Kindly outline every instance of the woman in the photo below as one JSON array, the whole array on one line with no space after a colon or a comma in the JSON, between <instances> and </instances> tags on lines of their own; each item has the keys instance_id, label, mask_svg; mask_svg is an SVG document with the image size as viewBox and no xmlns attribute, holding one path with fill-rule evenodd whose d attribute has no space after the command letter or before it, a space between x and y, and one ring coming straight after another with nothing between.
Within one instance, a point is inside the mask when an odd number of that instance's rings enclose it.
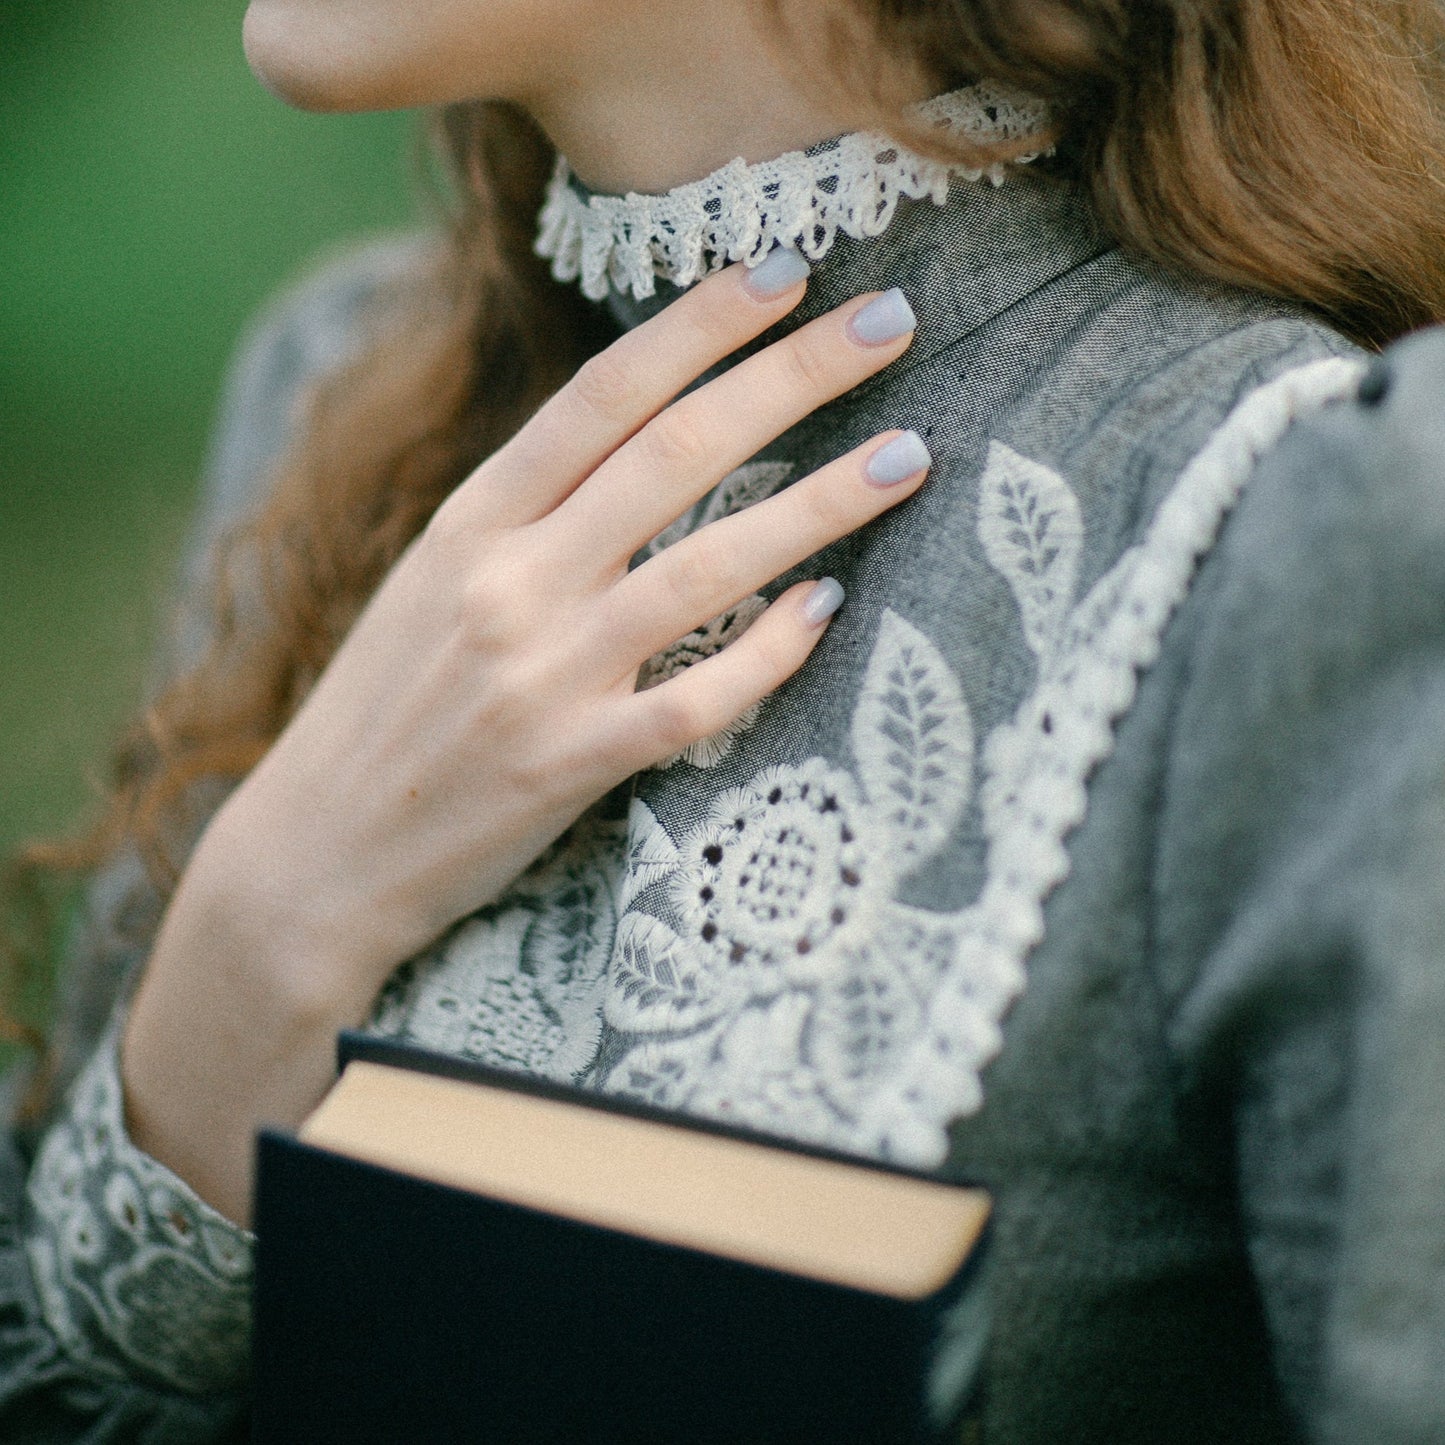
<instances>
[{"instance_id":1,"label":"woman","mask_svg":"<svg viewBox=\"0 0 1445 1445\"><path fill-rule=\"evenodd\" d=\"M640 0L444 0L417 13L390 0L252 0L245 34L253 68L286 99L322 110L439 105L462 206L450 237L359 257L285 302L239 368L203 550L239 517L219 594L130 752L66 1015L8 1167L2 1421L39 1439L221 1439L243 1418L250 1146L258 1122L295 1123L327 1087L335 1031L349 1025L839 1147L983 1178L999 1202L986 1438L1007 1441L1439 1439L1445 1276L1439 1265L1439 935L1445 524L1431 449L1442 345L1428 335L1364 374L1359 352L1445 314L1438 24L1433 3L985 0L663 6Z\"/></svg>"}]
</instances>

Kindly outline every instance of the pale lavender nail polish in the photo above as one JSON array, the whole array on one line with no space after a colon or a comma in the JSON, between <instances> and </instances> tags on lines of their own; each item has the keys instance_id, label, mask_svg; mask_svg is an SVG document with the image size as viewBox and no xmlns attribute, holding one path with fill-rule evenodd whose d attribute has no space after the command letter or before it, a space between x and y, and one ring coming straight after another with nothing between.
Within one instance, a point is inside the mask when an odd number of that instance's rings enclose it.
<instances>
[{"instance_id":1,"label":"pale lavender nail polish","mask_svg":"<svg viewBox=\"0 0 1445 1445\"><path fill-rule=\"evenodd\" d=\"M930 467L932 456L918 432L908 431L894 438L874 453L865 466L865 474L868 480L877 486L890 486L901 482Z\"/></svg>"},{"instance_id":2,"label":"pale lavender nail polish","mask_svg":"<svg viewBox=\"0 0 1445 1445\"><path fill-rule=\"evenodd\" d=\"M801 610L805 621L814 626L819 626L835 613L842 604L845 594L841 584L829 576L818 581L803 602Z\"/></svg>"},{"instance_id":3,"label":"pale lavender nail polish","mask_svg":"<svg viewBox=\"0 0 1445 1445\"><path fill-rule=\"evenodd\" d=\"M778 246L756 267L746 269L742 280L747 290L758 299L773 299L791 289L810 275L810 265L799 251L790 247Z\"/></svg>"},{"instance_id":4,"label":"pale lavender nail polish","mask_svg":"<svg viewBox=\"0 0 1445 1445\"><path fill-rule=\"evenodd\" d=\"M877 297L850 319L848 328L854 339L864 345L879 345L896 339L916 329L916 317L901 290L895 287Z\"/></svg>"}]
</instances>

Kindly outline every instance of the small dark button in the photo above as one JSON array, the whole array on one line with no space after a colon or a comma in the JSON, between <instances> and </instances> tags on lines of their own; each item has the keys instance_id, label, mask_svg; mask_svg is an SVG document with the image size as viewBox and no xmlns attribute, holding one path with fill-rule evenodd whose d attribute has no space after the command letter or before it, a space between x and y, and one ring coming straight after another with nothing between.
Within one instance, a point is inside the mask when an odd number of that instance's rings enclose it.
<instances>
[{"instance_id":1,"label":"small dark button","mask_svg":"<svg viewBox=\"0 0 1445 1445\"><path fill-rule=\"evenodd\" d=\"M1393 379L1389 364L1382 358L1376 358L1371 361L1360 382L1357 393L1357 400L1363 407L1377 407L1389 393Z\"/></svg>"}]
</instances>

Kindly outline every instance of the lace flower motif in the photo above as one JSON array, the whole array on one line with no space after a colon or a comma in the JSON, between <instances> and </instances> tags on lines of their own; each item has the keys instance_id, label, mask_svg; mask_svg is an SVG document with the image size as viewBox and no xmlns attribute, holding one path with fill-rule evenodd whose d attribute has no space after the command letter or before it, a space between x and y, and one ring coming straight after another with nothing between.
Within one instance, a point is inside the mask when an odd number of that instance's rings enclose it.
<instances>
[{"instance_id":1,"label":"lace flower motif","mask_svg":"<svg viewBox=\"0 0 1445 1445\"><path fill-rule=\"evenodd\" d=\"M798 766L767 770L746 785L715 797L709 817L684 844L682 869L675 875L674 902L683 921L683 936L699 951L713 954L722 968L811 979L817 970L814 960L867 926L871 912L869 890L864 887L865 853L860 833L860 801L852 778L815 757Z\"/></svg>"},{"instance_id":2,"label":"lace flower motif","mask_svg":"<svg viewBox=\"0 0 1445 1445\"><path fill-rule=\"evenodd\" d=\"M637 689L643 691L664 683L693 665L715 655L742 635L767 608L766 599L754 593L659 653L642 666ZM735 740L754 725L761 711L762 703L754 703L734 720L655 765L661 770L682 760L701 770L713 767L731 752Z\"/></svg>"},{"instance_id":3,"label":"lace flower motif","mask_svg":"<svg viewBox=\"0 0 1445 1445\"><path fill-rule=\"evenodd\" d=\"M974 750L972 721L957 679L935 646L906 620L886 610L855 708L850 734L857 775L820 757L771 768L714 798L706 817L675 848L642 800L632 806L630 854L651 858L676 927L655 914L625 913L604 999L606 1022L635 1041L606 1077L604 1088L818 1142L848 1141L864 1101L906 1055L954 947L953 918L910 909L896 900L897 882L939 852L962 815L972 787Z\"/></svg>"},{"instance_id":4,"label":"lace flower motif","mask_svg":"<svg viewBox=\"0 0 1445 1445\"><path fill-rule=\"evenodd\" d=\"M653 295L658 276L683 287L735 260L757 265L776 245L795 247L816 261L830 249L839 231L856 239L877 236L888 227L903 197L945 203L951 179L1003 181L1006 171L1002 163L983 168L945 164L913 154L885 136L857 132L820 147L749 166L739 158L701 180L658 195L579 196L570 184L571 170L559 156L540 218L536 253L552 261L552 274L560 281L579 280L585 296L600 301L613 291L640 299ZM1041 134L1049 121L1046 107L1037 99L990 82L981 82L925 103L918 112L945 130L982 144L1012 141Z\"/></svg>"}]
</instances>

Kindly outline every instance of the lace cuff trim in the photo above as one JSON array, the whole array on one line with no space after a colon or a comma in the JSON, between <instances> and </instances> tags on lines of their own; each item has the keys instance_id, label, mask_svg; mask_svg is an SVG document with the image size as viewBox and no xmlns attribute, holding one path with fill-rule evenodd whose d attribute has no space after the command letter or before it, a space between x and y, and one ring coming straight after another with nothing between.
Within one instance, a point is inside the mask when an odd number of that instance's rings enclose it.
<instances>
[{"instance_id":1,"label":"lace cuff trim","mask_svg":"<svg viewBox=\"0 0 1445 1445\"><path fill-rule=\"evenodd\" d=\"M891 222L902 197L945 203L951 177L1002 183L1006 168L1000 163L984 169L947 165L915 155L883 136L859 132L806 152L796 151L750 167L739 158L705 178L660 195L594 196L584 200L569 183L572 172L560 156L540 216L536 253L552 261L552 275L562 282L580 279L584 295L598 301L614 291L641 299L654 294L657 276L684 287L732 261L757 264L777 245L794 246L816 261L830 249L839 231L858 239L880 235ZM919 112L945 129L984 144L1022 139L1042 132L1049 117L1042 101L983 81L926 103Z\"/></svg>"},{"instance_id":2,"label":"lace cuff trim","mask_svg":"<svg viewBox=\"0 0 1445 1445\"><path fill-rule=\"evenodd\" d=\"M1040 682L1014 719L992 733L983 751L984 779L981 800L989 848L987 878L982 895L961 921L954 957L929 1005L927 1023L892 1077L870 1100L859 1132L874 1150L921 1167L935 1167L947 1156L947 1124L956 1117L976 1113L982 1102L981 1071L1001 1048L1001 1021L1025 987L1024 960L1044 936L1043 903L1070 870L1065 840L1087 813L1087 779L1113 749L1115 725L1134 700L1139 676L1157 657L1166 625L1189 589L1198 561L1211 545L1259 460L1300 416L1354 394L1362 368L1356 361L1331 359L1296 368L1245 397L1180 476L1139 545L1129 549L1068 616L1040 660ZM999 466L1022 461L1002 456Z\"/></svg>"},{"instance_id":3,"label":"lace cuff trim","mask_svg":"<svg viewBox=\"0 0 1445 1445\"><path fill-rule=\"evenodd\" d=\"M170 1388L197 1393L231 1389L244 1382L248 1363L253 1236L209 1207L177 1176L133 1145L125 1130L118 1067L118 1024L114 1022L69 1094L65 1112L47 1132L28 1182L24 1243L45 1318L69 1355L98 1377L128 1379L140 1371Z\"/></svg>"}]
</instances>

